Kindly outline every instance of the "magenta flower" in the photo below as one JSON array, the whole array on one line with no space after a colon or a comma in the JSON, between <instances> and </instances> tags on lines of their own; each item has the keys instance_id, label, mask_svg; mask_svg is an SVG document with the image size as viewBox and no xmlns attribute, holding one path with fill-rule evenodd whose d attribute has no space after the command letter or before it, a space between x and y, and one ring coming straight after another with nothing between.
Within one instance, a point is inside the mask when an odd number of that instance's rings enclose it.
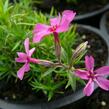
<instances>
[{"instance_id":1,"label":"magenta flower","mask_svg":"<svg viewBox=\"0 0 109 109\"><path fill-rule=\"evenodd\" d=\"M58 17L50 19L50 26L48 25L38 23L40 24L36 24L36 25L33 31L34 37L33 38L33 42L40 42L44 36L45 38L45 36L50 34L53 33L58 33L67 31L69 28L69 26L71 22L74 18L76 13L70 10L66 10L62 13L62 17L61 18L60 13ZM58 40L57 37L56 39Z\"/></svg>"},{"instance_id":2,"label":"magenta flower","mask_svg":"<svg viewBox=\"0 0 109 109\"><path fill-rule=\"evenodd\" d=\"M83 70L77 69L75 73L76 76L80 77L80 78L85 80L89 80L85 87L83 91L86 96L89 96L93 93L94 89L94 83L96 82L100 88L101 88L108 91L109 89L109 80L108 80L103 76L109 75L109 66L105 66L101 67L98 69L94 70L94 58L91 56L86 56L85 59L85 65L87 70Z\"/></svg>"},{"instance_id":3,"label":"magenta flower","mask_svg":"<svg viewBox=\"0 0 109 109\"><path fill-rule=\"evenodd\" d=\"M22 67L18 70L17 75L20 80L22 80L25 72L28 72L30 69L30 65L29 64L30 62L34 63L38 63L40 61L38 59L32 58L31 57L35 50L35 48L31 48L33 49L29 50L29 38L27 38L26 40L25 38L24 45L26 53L19 52L17 53L19 57L15 59L16 61L17 62L22 63L26 63L22 66L24 67Z\"/></svg>"},{"instance_id":4,"label":"magenta flower","mask_svg":"<svg viewBox=\"0 0 109 109\"><path fill-rule=\"evenodd\" d=\"M48 35L53 33L54 37L55 47L56 56L57 56L59 63L61 60L60 61L61 50L60 41L58 35L58 33L67 31L69 28L69 26L71 22L74 18L76 13L70 10L67 10L62 13L62 17L61 18L60 13L58 17L50 19L50 26L48 25L38 23L40 24L36 24L36 25L33 31L34 36L33 38L33 42L40 42L43 38L44 37Z\"/></svg>"}]
</instances>

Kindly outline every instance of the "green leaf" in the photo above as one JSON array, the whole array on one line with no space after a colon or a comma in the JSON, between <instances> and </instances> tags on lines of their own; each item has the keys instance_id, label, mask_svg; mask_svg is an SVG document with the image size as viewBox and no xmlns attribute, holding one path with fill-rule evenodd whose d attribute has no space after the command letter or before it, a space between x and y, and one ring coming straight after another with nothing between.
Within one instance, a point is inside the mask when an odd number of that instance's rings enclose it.
<instances>
[{"instance_id":1,"label":"green leaf","mask_svg":"<svg viewBox=\"0 0 109 109\"><path fill-rule=\"evenodd\" d=\"M83 85L86 85L85 81L80 78L77 78L75 79Z\"/></svg>"},{"instance_id":2,"label":"green leaf","mask_svg":"<svg viewBox=\"0 0 109 109\"><path fill-rule=\"evenodd\" d=\"M52 71L55 71L56 67L54 68L50 68L45 72L44 73L43 75L42 73L42 78L44 78L44 77L49 75L54 72Z\"/></svg>"},{"instance_id":3,"label":"green leaf","mask_svg":"<svg viewBox=\"0 0 109 109\"><path fill-rule=\"evenodd\" d=\"M40 82L38 82L35 78L35 82L34 80L31 84L34 90L40 89L41 90L48 90L48 91L53 89L50 85L46 85Z\"/></svg>"},{"instance_id":4,"label":"green leaf","mask_svg":"<svg viewBox=\"0 0 109 109\"><path fill-rule=\"evenodd\" d=\"M12 51L16 50L19 46L21 42L22 41L18 41L12 49Z\"/></svg>"},{"instance_id":5,"label":"green leaf","mask_svg":"<svg viewBox=\"0 0 109 109\"><path fill-rule=\"evenodd\" d=\"M34 24L24 22L20 22L15 25L23 25L34 26Z\"/></svg>"},{"instance_id":6,"label":"green leaf","mask_svg":"<svg viewBox=\"0 0 109 109\"><path fill-rule=\"evenodd\" d=\"M69 71L68 73L67 71L68 77L68 82L65 88L68 88L70 85L75 92L76 86L76 78L73 74L73 73Z\"/></svg>"},{"instance_id":7,"label":"green leaf","mask_svg":"<svg viewBox=\"0 0 109 109\"><path fill-rule=\"evenodd\" d=\"M50 101L53 96L53 92L51 91L49 92L48 93L48 101Z\"/></svg>"},{"instance_id":8,"label":"green leaf","mask_svg":"<svg viewBox=\"0 0 109 109\"><path fill-rule=\"evenodd\" d=\"M54 11L54 7L52 7L50 12L50 16L53 16Z\"/></svg>"},{"instance_id":9,"label":"green leaf","mask_svg":"<svg viewBox=\"0 0 109 109\"><path fill-rule=\"evenodd\" d=\"M6 0L4 6L4 13L6 13L8 9L9 1L10 0Z\"/></svg>"},{"instance_id":10,"label":"green leaf","mask_svg":"<svg viewBox=\"0 0 109 109\"><path fill-rule=\"evenodd\" d=\"M61 59L63 62L68 63L68 57L67 59L68 56L64 48L62 46L61 49Z\"/></svg>"}]
</instances>

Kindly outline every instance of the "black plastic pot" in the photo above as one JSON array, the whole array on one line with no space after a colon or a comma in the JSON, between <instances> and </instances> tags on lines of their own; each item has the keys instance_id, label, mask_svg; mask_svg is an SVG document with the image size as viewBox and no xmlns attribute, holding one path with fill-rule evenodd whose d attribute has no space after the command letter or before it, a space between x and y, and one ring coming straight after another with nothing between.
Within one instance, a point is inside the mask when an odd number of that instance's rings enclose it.
<instances>
[{"instance_id":1,"label":"black plastic pot","mask_svg":"<svg viewBox=\"0 0 109 109\"><path fill-rule=\"evenodd\" d=\"M106 38L106 35L109 40L109 28L108 30L106 24L107 26L107 14L109 16L109 11L108 11L105 13L104 14L101 19L100 24L100 28L102 32L105 36ZM109 17L108 17L108 18L109 18Z\"/></svg>"},{"instance_id":2,"label":"black plastic pot","mask_svg":"<svg viewBox=\"0 0 109 109\"><path fill-rule=\"evenodd\" d=\"M76 23L82 24L86 24L87 26L87 24L93 26L98 27L99 25L100 18L103 13L109 9L109 4L106 5L102 8L94 11L85 13L86 14L77 15L74 20ZM43 2L41 5L37 5L35 6L42 10L44 11L42 12L46 12L47 11L49 15L49 12L52 6L55 6L56 7L61 5L62 4L59 5L59 0L53 0L51 3L51 0L43 0ZM10 0L10 2L14 2L14 0ZM21 0L16 0L19 1ZM49 16L48 14L47 16Z\"/></svg>"},{"instance_id":3,"label":"black plastic pot","mask_svg":"<svg viewBox=\"0 0 109 109\"><path fill-rule=\"evenodd\" d=\"M99 26L100 17L101 17L103 13L109 9L109 2L108 4L101 8L97 10L90 12L85 13L80 15L77 15L74 20L76 23L85 24L86 24L97 27ZM59 2L60 1L56 0L52 2L50 1L52 0L43 0L42 6L39 7L44 13L47 9L47 12L49 12L52 6L57 7L58 6L63 7L61 3L60 4L59 6Z\"/></svg>"},{"instance_id":4,"label":"black plastic pot","mask_svg":"<svg viewBox=\"0 0 109 109\"><path fill-rule=\"evenodd\" d=\"M83 93L83 88L81 89L76 91L72 94L56 100L48 102L43 102L31 104L32 103L28 104L29 103L25 104L27 103L23 104L12 103L2 100L0 100L0 109L54 109L59 108L63 106L65 106L72 103L72 107L74 107L74 109L78 109L75 107L80 106L82 105L80 104L85 105L81 102L84 101L81 99L85 99L85 97ZM109 39L106 38L108 37L106 37L97 29L90 26L83 25L79 25L79 27L80 27L87 30L92 32L96 34L104 40L108 48L108 55L107 59L106 64L109 65L109 42L108 44ZM97 88L96 85L95 88Z\"/></svg>"},{"instance_id":5,"label":"black plastic pot","mask_svg":"<svg viewBox=\"0 0 109 109\"><path fill-rule=\"evenodd\" d=\"M88 13L88 12L85 14L76 16L75 20L80 20L89 18L100 14L104 12L109 9L109 4L108 4L102 8L98 10L96 10L92 12Z\"/></svg>"},{"instance_id":6,"label":"black plastic pot","mask_svg":"<svg viewBox=\"0 0 109 109\"><path fill-rule=\"evenodd\" d=\"M108 10L109 10L109 4L106 5L102 8L98 10L96 10L92 12L88 12L84 14L80 15L76 15L76 17L75 17L73 22L86 25L89 25L99 28L99 23L102 15ZM49 16L49 14L45 14L47 15L48 18Z\"/></svg>"},{"instance_id":7,"label":"black plastic pot","mask_svg":"<svg viewBox=\"0 0 109 109\"><path fill-rule=\"evenodd\" d=\"M102 14L108 10L109 10L109 4L107 4L107 5L100 9L92 12L88 12L85 14L81 15L77 15L74 20L76 22L82 24L91 25L92 26L99 27L100 17L101 19Z\"/></svg>"}]
</instances>

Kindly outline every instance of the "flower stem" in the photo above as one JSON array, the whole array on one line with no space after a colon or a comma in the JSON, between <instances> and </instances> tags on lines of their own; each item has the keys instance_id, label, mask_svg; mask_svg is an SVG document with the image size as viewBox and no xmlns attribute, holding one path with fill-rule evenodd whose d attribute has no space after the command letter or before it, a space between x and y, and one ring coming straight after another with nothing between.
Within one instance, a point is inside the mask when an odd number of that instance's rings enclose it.
<instances>
[{"instance_id":1,"label":"flower stem","mask_svg":"<svg viewBox=\"0 0 109 109\"><path fill-rule=\"evenodd\" d=\"M59 63L61 63L61 58L60 60L61 54L61 47L59 38L58 33L54 32L53 35L54 33L54 37L55 49L56 55L58 59Z\"/></svg>"}]
</instances>

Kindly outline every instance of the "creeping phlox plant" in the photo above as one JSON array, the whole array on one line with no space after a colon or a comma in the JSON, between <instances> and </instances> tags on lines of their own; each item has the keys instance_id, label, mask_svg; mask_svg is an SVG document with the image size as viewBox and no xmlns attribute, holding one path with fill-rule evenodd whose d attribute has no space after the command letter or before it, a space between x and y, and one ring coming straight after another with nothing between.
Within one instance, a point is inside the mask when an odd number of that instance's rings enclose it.
<instances>
[{"instance_id":1,"label":"creeping phlox plant","mask_svg":"<svg viewBox=\"0 0 109 109\"><path fill-rule=\"evenodd\" d=\"M26 38L24 42L25 52L26 53L20 52L18 52L18 58L16 58L16 62L23 63L25 64L18 70L17 75L20 80L22 80L27 72L31 71L30 78L35 78L33 82L30 84L32 85L34 90L38 91L43 90L43 92L49 96L50 100L53 95L53 94L57 88L61 88L62 85L65 85L65 88L67 88L71 85L74 88L75 81L80 80L81 82L80 78L84 80L88 80L88 82L85 87L83 92L86 96L90 96L92 93L94 89L94 83L97 83L99 87L100 87L105 90L109 90L109 80L107 80L104 76L109 74L109 66L104 66L98 69L94 70L94 58L91 56L85 56L85 69L79 69L75 67L75 63L78 64L77 60L80 60L86 52L86 48L88 43L87 41L81 44L74 50L72 46L72 40L71 38L67 39L67 41L64 38L66 34L63 34L65 35L61 37L60 38L59 33L66 32L69 30L70 24L74 18L76 14L74 11L69 10L65 10L62 14L62 17L59 13L59 16L50 19L50 25L40 24L42 23L37 23L33 31L33 38L32 42L30 42L30 38ZM29 45L36 46L35 48L30 49ZM62 43L64 39L67 43ZM35 49L36 51L38 53L35 53ZM33 73L32 69L34 69Z\"/></svg>"}]
</instances>

